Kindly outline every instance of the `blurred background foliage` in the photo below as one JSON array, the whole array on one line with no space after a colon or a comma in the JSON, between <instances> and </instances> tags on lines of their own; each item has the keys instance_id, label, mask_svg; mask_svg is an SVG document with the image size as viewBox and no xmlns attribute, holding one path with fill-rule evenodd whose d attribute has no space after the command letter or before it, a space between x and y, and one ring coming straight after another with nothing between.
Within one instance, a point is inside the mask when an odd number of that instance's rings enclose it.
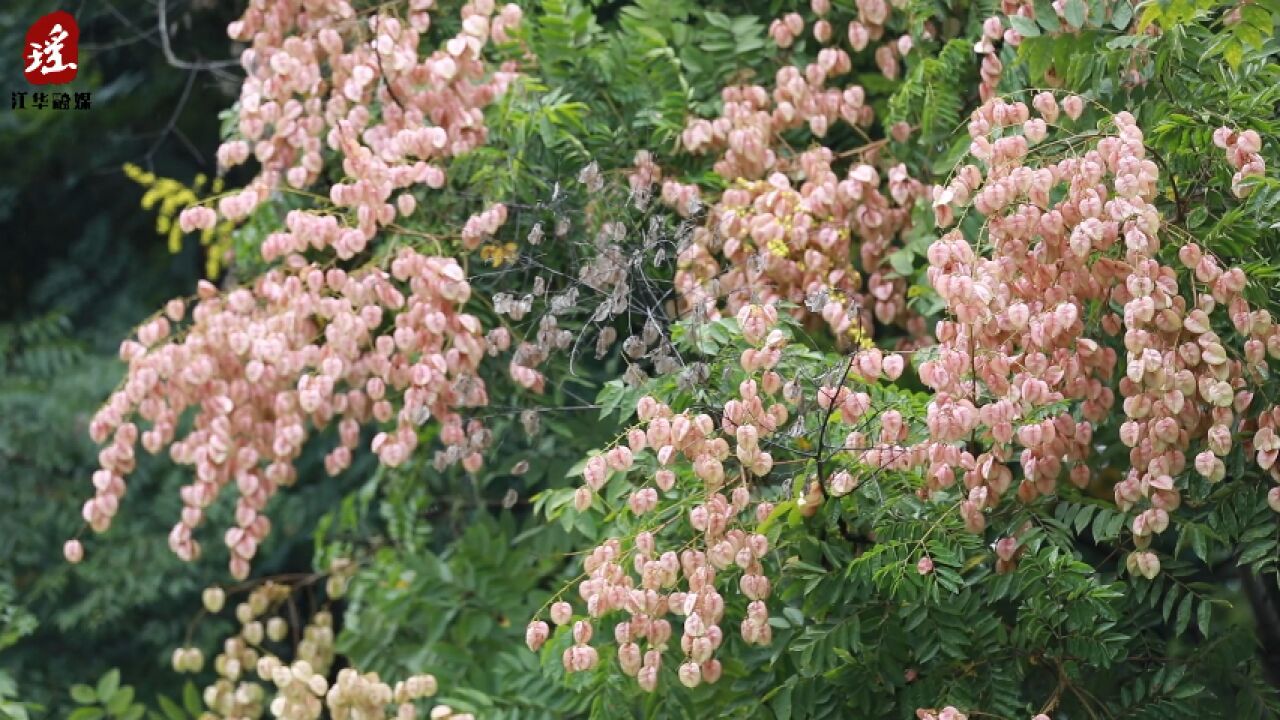
<instances>
[{"instance_id":1,"label":"blurred background foliage","mask_svg":"<svg viewBox=\"0 0 1280 720\"><path fill-rule=\"evenodd\" d=\"M174 254L156 237L155 216L139 207L145 190L124 174L125 162L188 182L199 173L212 173L219 113L231 102L235 76L171 67L159 46L157 6L148 0L16 1L0 7L0 84L5 103L0 116L0 234L0 438L0 666L0 718L22 717L25 702L39 706L33 717L67 717L75 705L67 689L74 683L94 683L114 666L150 705L160 690L176 688L168 657L187 631L202 588L219 579L216 556L199 565L182 564L167 550L165 538L180 506L176 488L187 479L164 458L144 458L128 493L147 502L130 503L105 549L73 567L61 560L61 543L80 528L80 509L98 451L87 436L87 420L124 374L116 355L119 340L167 298L188 293L206 268L201 249L191 245ZM61 8L75 15L81 30L80 73L66 91L92 93L88 110L12 109L10 93L30 90L18 61L26 28L41 15ZM343 492L341 483L310 485L282 501L263 571L310 567L312 528ZM228 58L225 24L241 10L229 3L183 2L167 9L176 52L185 60ZM196 631L211 642L217 622L204 624Z\"/></svg>"}]
</instances>

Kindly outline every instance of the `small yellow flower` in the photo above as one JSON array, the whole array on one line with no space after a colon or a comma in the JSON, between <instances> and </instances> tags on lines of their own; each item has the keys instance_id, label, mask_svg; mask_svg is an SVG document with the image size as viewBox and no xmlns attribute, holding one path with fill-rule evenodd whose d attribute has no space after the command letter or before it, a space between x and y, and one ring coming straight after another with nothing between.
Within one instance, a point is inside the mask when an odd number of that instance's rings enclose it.
<instances>
[{"instance_id":1,"label":"small yellow flower","mask_svg":"<svg viewBox=\"0 0 1280 720\"><path fill-rule=\"evenodd\" d=\"M513 261L518 257L518 248L515 243L508 243L501 245L495 244L483 246L480 251L481 259L495 268Z\"/></svg>"},{"instance_id":2,"label":"small yellow flower","mask_svg":"<svg viewBox=\"0 0 1280 720\"><path fill-rule=\"evenodd\" d=\"M180 225L173 223L167 218L162 217L157 220L164 220L168 225L168 248L171 254L176 254L181 250L182 238L182 231Z\"/></svg>"},{"instance_id":3,"label":"small yellow flower","mask_svg":"<svg viewBox=\"0 0 1280 720\"><path fill-rule=\"evenodd\" d=\"M868 349L873 348L874 344L868 334L864 333L861 325L855 324L849 328L848 333L849 338L862 349Z\"/></svg>"}]
</instances>

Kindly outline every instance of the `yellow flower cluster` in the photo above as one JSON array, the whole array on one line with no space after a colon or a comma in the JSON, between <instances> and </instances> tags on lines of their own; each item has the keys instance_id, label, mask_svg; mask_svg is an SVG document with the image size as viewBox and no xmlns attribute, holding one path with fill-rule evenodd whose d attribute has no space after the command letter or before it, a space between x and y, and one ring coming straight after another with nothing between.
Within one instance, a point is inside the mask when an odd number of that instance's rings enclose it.
<instances>
[{"instance_id":1,"label":"yellow flower cluster","mask_svg":"<svg viewBox=\"0 0 1280 720\"><path fill-rule=\"evenodd\" d=\"M157 176L131 163L127 163L122 167L126 176L146 189L139 205L145 210L155 210L157 214L155 227L158 234L166 238L171 254L181 251L183 233L177 219L182 210L200 203L201 199L199 194L209 180L204 174L197 174L190 187L175 179ZM224 261L232 251L234 223L224 220L214 227L200 232L200 244L206 248L206 275L211 278L217 277L222 270ZM223 191L223 180L215 177L209 189L213 196Z\"/></svg>"},{"instance_id":2,"label":"yellow flower cluster","mask_svg":"<svg viewBox=\"0 0 1280 720\"><path fill-rule=\"evenodd\" d=\"M481 259L495 268L513 261L518 257L518 247L513 243L508 242L504 244L493 243L483 246L480 250Z\"/></svg>"}]
</instances>

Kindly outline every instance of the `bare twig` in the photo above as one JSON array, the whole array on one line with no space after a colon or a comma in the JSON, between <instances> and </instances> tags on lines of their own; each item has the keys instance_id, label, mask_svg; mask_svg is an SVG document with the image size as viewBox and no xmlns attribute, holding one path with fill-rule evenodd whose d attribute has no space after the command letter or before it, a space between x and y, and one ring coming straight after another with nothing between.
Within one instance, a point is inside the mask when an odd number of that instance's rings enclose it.
<instances>
[{"instance_id":1,"label":"bare twig","mask_svg":"<svg viewBox=\"0 0 1280 720\"><path fill-rule=\"evenodd\" d=\"M144 161L150 170L151 162L155 154L170 134L175 132L177 128L177 123L189 99L197 72L193 70L188 72L186 81L181 94L170 117L165 126L160 132L158 137L144 156ZM203 158L196 152L197 161L203 162Z\"/></svg>"},{"instance_id":2,"label":"bare twig","mask_svg":"<svg viewBox=\"0 0 1280 720\"><path fill-rule=\"evenodd\" d=\"M234 77L221 69L238 65L238 61L232 60L206 61L202 60L193 62L180 59L174 53L171 46L168 32L167 17L167 0L160 0L157 5L158 9L158 27L162 51L167 61L171 66L181 69L195 71L208 71L218 76L230 79Z\"/></svg>"}]
</instances>

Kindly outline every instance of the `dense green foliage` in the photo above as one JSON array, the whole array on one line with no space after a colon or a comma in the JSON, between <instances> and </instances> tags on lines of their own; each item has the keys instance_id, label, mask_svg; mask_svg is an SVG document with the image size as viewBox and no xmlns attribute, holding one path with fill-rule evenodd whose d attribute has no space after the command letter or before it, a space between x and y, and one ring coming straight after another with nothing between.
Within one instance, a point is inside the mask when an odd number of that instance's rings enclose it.
<instances>
[{"instance_id":1,"label":"dense green foliage","mask_svg":"<svg viewBox=\"0 0 1280 720\"><path fill-rule=\"evenodd\" d=\"M117 341L155 305L189 288L204 267L194 247L174 256L155 238L153 216L139 208L140 190L120 169L124 162L137 162L165 174L185 177L210 169L219 113L229 101L224 83L205 73L184 73L167 65L156 41L154 5L127 2L86 4L78 13L84 69L69 89L92 94L89 111L7 110L0 118L0 231L6 243L0 304L0 587L0 717L23 717L18 701L40 708L31 717L67 717L76 705L68 690L72 683L93 683L112 667L119 667L149 705L160 692L176 695L167 655L188 626L201 589L218 575L180 563L162 545L183 476L160 461L140 470L136 492L155 499L126 514L113 551L72 568L62 558L61 543L77 531L85 479L96 465L96 449L86 435L88 418L122 377ZM310 560L310 531L343 490L335 487L291 500L269 564L277 570L305 566ZM222 26L231 10L187 8L170 15L192 30L178 34L191 56L222 57L228 51ZM25 27L50 8L46 2L9 3L1 12L0 47L7 58L19 58ZM3 65L5 91L28 89L16 60ZM218 630L209 626L199 632L211 640Z\"/></svg>"}]
</instances>

